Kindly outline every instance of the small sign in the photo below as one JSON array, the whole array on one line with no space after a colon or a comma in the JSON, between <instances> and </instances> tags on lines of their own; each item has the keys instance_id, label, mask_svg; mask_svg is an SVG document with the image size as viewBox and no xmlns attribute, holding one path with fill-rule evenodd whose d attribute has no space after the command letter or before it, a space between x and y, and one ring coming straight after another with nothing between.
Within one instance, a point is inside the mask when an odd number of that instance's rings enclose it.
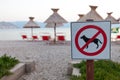
<instances>
[{"instance_id":1,"label":"small sign","mask_svg":"<svg viewBox=\"0 0 120 80\"><path fill-rule=\"evenodd\" d=\"M110 42L111 38L110 40L111 34L110 36L111 32L111 23L109 21L103 22L93 21L95 22L72 22L71 25L71 33L72 31L71 37L72 41L71 45L72 57L74 59L110 59Z\"/></svg>"}]
</instances>

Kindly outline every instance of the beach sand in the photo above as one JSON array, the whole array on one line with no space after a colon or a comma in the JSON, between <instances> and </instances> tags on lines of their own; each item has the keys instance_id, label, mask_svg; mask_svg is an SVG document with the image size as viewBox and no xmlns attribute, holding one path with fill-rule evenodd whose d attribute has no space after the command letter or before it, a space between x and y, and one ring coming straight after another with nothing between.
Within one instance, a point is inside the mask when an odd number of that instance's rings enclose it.
<instances>
[{"instance_id":1,"label":"beach sand","mask_svg":"<svg viewBox=\"0 0 120 80\"><path fill-rule=\"evenodd\" d=\"M34 42L30 41L0 41L0 56L4 55L2 54L7 54L17 58L18 59L23 62L24 61L30 59L34 60L36 64L36 70L33 72L29 74L27 74L21 77L20 80L69 80L69 76L67 76L67 73L68 63L73 60L71 60L71 49L70 42L67 42L67 44L51 45L46 44L45 42L33 41ZM111 58L113 61L120 62L120 42L112 42L111 45Z\"/></svg>"}]
</instances>

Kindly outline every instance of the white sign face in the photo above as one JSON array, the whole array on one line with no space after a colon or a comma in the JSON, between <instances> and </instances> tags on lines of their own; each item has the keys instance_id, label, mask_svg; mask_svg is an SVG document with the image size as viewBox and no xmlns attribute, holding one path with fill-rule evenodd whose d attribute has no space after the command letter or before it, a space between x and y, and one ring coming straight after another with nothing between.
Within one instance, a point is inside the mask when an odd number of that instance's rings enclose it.
<instances>
[{"instance_id":1,"label":"white sign face","mask_svg":"<svg viewBox=\"0 0 120 80\"><path fill-rule=\"evenodd\" d=\"M111 40L111 23L108 21L101 22L97 21L93 21L95 22L72 22L71 25L71 41L72 39L71 48L72 53L71 55L73 59L110 59L110 54L111 50L110 52L111 44L110 46Z\"/></svg>"}]
</instances>

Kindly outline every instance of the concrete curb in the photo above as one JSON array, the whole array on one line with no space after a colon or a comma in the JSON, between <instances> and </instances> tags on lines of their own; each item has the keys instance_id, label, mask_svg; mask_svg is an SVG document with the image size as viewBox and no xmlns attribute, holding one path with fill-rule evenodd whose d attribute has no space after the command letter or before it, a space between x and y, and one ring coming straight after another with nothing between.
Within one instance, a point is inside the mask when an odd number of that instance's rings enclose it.
<instances>
[{"instance_id":1,"label":"concrete curb","mask_svg":"<svg viewBox=\"0 0 120 80\"><path fill-rule=\"evenodd\" d=\"M78 61L70 61L72 62L68 63L69 67L68 68L68 73L67 71L68 75L81 76L80 70L78 68L74 68L73 65L74 64L82 62L80 60Z\"/></svg>"},{"instance_id":2,"label":"concrete curb","mask_svg":"<svg viewBox=\"0 0 120 80\"><path fill-rule=\"evenodd\" d=\"M23 61L15 66L15 67L10 70L10 71L12 74L11 75L2 77L0 80L17 80L26 73L30 73L34 71L35 69L35 64L34 60L25 60L27 61Z\"/></svg>"},{"instance_id":3,"label":"concrete curb","mask_svg":"<svg viewBox=\"0 0 120 80\"><path fill-rule=\"evenodd\" d=\"M25 63L20 63L18 64L13 68L9 71L13 73L11 74L13 75L5 76L2 78L0 80L18 80L24 73L25 75Z\"/></svg>"},{"instance_id":4,"label":"concrete curb","mask_svg":"<svg viewBox=\"0 0 120 80\"><path fill-rule=\"evenodd\" d=\"M72 75L77 76L81 76L80 70L77 68L73 68Z\"/></svg>"}]
</instances>

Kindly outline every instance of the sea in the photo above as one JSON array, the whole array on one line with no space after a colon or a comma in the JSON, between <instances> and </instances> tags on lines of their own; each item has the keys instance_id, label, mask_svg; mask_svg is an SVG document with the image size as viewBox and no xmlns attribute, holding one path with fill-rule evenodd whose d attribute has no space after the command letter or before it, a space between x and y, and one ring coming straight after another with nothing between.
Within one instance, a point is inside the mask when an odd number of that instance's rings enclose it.
<instances>
[{"instance_id":1,"label":"sea","mask_svg":"<svg viewBox=\"0 0 120 80\"><path fill-rule=\"evenodd\" d=\"M28 36L28 38L31 38L32 33L32 29L30 28L19 28L15 29L0 29L0 40L4 41L5 40L23 40L21 36L21 35L25 35L24 34ZM33 28L33 35L37 35L40 41L41 39L42 41L41 36L44 35L50 35L52 39L53 37L54 39L54 29L52 28ZM65 39L69 41L71 38L71 33L70 28L56 28L56 34L59 35L64 35L65 37Z\"/></svg>"},{"instance_id":2,"label":"sea","mask_svg":"<svg viewBox=\"0 0 120 80\"><path fill-rule=\"evenodd\" d=\"M0 29L0 40L3 40L1 41L6 40L23 40L21 36L21 35L25 35L24 34L28 36L28 38L31 38L32 30L31 28L18 28L14 29ZM48 28L42 27L44 28L33 28L33 35L34 35L38 36L39 40L43 40L41 38L42 35L50 35L52 39L53 37L54 39L54 28ZM63 27L65 28L61 27L57 27L59 28L56 28L56 31L57 35L64 35L66 40L70 41L71 39L71 32L70 27ZM111 38L116 38L117 35L120 35L120 24L114 24L110 27L112 28L119 27L119 32L117 33L111 33Z\"/></svg>"}]
</instances>

